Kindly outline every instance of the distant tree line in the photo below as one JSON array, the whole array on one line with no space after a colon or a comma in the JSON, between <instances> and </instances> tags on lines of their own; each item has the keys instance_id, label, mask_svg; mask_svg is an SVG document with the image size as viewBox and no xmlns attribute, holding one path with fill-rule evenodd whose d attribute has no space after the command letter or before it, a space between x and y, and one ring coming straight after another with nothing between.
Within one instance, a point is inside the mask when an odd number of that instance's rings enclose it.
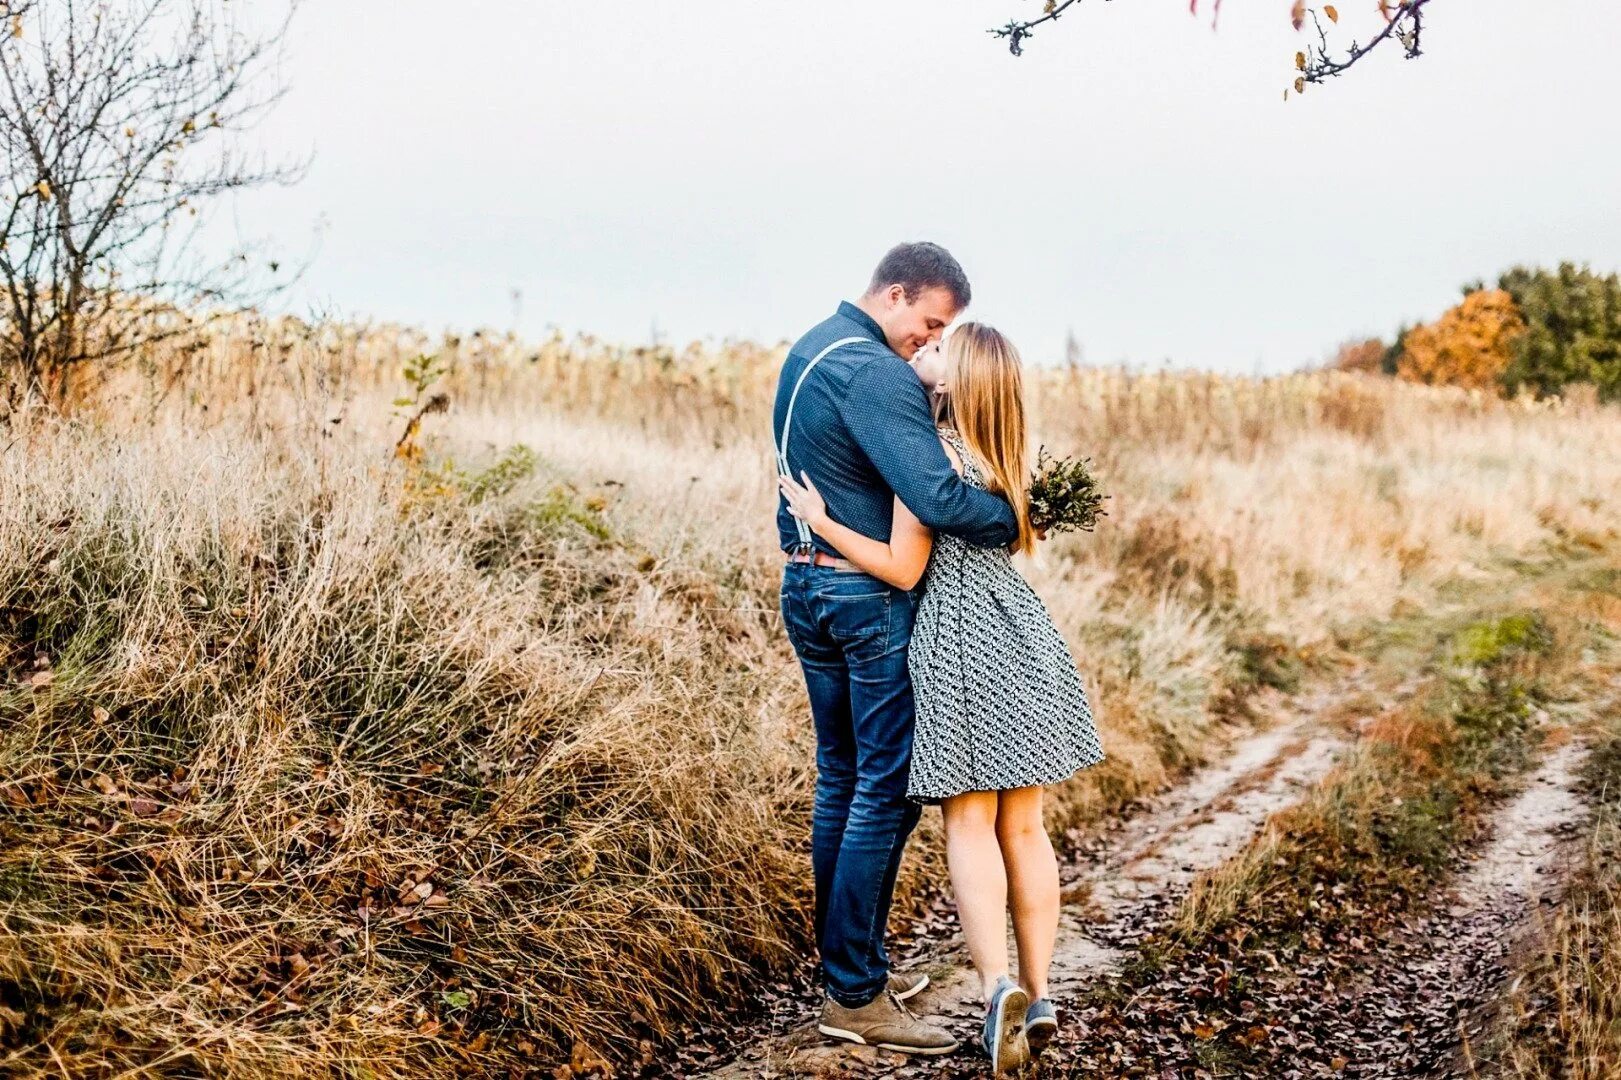
<instances>
[{"instance_id":1,"label":"distant tree line","mask_svg":"<svg viewBox=\"0 0 1621 1080\"><path fill-rule=\"evenodd\" d=\"M1431 323L1402 328L1390 345L1379 339L1363 339L1342 345L1332 364L1343 370L1376 372L1417 382L1494 389L1510 395L1526 392L1542 397L1564 393L1574 385L1592 386L1602 401L1621 401L1621 275L1600 273L1565 261L1554 270L1517 266L1501 274L1493 287L1480 280L1464 285L1462 300Z\"/></svg>"}]
</instances>

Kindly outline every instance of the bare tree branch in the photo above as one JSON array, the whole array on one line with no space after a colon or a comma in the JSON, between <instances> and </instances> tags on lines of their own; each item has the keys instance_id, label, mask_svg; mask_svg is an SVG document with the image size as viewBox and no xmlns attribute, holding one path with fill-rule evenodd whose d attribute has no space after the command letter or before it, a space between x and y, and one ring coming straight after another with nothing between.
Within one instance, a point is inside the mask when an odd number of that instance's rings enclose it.
<instances>
[{"instance_id":1,"label":"bare tree branch","mask_svg":"<svg viewBox=\"0 0 1621 1080\"><path fill-rule=\"evenodd\" d=\"M1023 41L1030 36L1034 28L1050 21L1055 21L1078 0L1046 0L1042 16L1031 20L1011 20L1002 28L994 28L989 32L997 37L1008 39L1010 53L1015 56L1023 55Z\"/></svg>"}]
</instances>

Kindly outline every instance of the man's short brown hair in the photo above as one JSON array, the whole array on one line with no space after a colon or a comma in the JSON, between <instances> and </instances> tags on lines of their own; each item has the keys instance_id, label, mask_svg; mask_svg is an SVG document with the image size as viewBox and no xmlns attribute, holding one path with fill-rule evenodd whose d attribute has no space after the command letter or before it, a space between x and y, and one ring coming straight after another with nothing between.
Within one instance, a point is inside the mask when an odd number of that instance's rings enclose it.
<instances>
[{"instance_id":1,"label":"man's short brown hair","mask_svg":"<svg viewBox=\"0 0 1621 1080\"><path fill-rule=\"evenodd\" d=\"M921 292L933 288L945 288L951 294L958 312L965 309L971 300L971 290L965 273L959 263L946 249L932 242L909 242L899 244L886 253L875 270L867 294L873 295L895 284L901 285L908 303L913 302Z\"/></svg>"}]
</instances>

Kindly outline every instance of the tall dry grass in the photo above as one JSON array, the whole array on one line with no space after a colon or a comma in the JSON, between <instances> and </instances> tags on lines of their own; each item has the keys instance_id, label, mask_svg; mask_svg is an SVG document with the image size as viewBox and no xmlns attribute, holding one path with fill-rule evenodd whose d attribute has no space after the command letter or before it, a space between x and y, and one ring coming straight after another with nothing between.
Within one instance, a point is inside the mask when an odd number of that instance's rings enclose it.
<instances>
[{"instance_id":1,"label":"tall dry grass","mask_svg":"<svg viewBox=\"0 0 1621 1080\"><path fill-rule=\"evenodd\" d=\"M112 438L64 431L39 437L5 470L0 598L11 685L0 702L6 805L4 970L11 1044L41 1068L60 1057L77 1072L163 1062L181 1070L269 1072L362 1063L375 1074L454 1071L446 1047L481 1053L480 1034L521 1029L548 1053L580 1036L608 1045L587 1004L610 999L646 1016L649 1035L752 965L783 961L799 896L788 822L805 766L775 741L791 713L785 687L750 673L781 664L767 615L730 585L674 566L651 571L567 494L523 500L409 502L363 442L294 449L239 433Z\"/></svg>"},{"instance_id":2,"label":"tall dry grass","mask_svg":"<svg viewBox=\"0 0 1621 1080\"><path fill-rule=\"evenodd\" d=\"M0 455L0 840L0 1017L8 1070L385 1076L633 1062L662 1054L683 1022L737 1009L736 992L806 952L811 738L799 675L778 627L767 404L780 350L737 345L672 351L555 340L535 347L492 335L438 342L412 332L255 320L232 324L194 350L155 353L108 377L72 420L14 416ZM1329 374L1271 380L1070 369L1035 378L1039 437L1061 452L1090 454L1114 499L1097 535L1060 538L1027 568L1083 664L1111 759L1056 790L1051 824L1059 834L1117 810L1206 756L1259 688L1289 685L1349 627L1431 599L1445 582L1551 543L1600 542L1615 535L1621 415L1583 402L1544 407ZM398 367L422 350L442 355L450 412L426 418L419 463L396 460ZM899 905L911 910L944 879L933 815L909 855Z\"/></svg>"}]
</instances>

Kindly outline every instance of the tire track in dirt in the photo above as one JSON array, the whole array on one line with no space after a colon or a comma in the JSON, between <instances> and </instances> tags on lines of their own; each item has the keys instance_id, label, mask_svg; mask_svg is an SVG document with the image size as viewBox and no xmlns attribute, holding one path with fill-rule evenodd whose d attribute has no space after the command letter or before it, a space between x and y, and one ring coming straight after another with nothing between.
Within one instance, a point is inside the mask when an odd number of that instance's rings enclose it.
<instances>
[{"instance_id":1,"label":"tire track in dirt","mask_svg":"<svg viewBox=\"0 0 1621 1080\"><path fill-rule=\"evenodd\" d=\"M1219 762L1203 768L1110 831L1098 849L1061 867L1065 899L1050 976L1051 994L1058 1003L1130 955L1132 945L1175 903L1197 876L1240 850L1272 813L1296 801L1304 789L1327 774L1348 737L1321 719L1329 705L1355 693L1361 680L1354 677L1324 691L1287 703L1283 721L1239 740ZM786 1031L780 1025L731 1062L701 1074L720 1080L751 1078L877 1074L915 1076L977 1075L984 1063L969 1040L981 1017L977 982L959 935L927 955L898 963L900 970L929 970L932 984L908 1005L917 1014L934 1018L961 1037L964 1048L944 1059L913 1058L878 1049L827 1042L817 1031L810 1001Z\"/></svg>"}]
</instances>

